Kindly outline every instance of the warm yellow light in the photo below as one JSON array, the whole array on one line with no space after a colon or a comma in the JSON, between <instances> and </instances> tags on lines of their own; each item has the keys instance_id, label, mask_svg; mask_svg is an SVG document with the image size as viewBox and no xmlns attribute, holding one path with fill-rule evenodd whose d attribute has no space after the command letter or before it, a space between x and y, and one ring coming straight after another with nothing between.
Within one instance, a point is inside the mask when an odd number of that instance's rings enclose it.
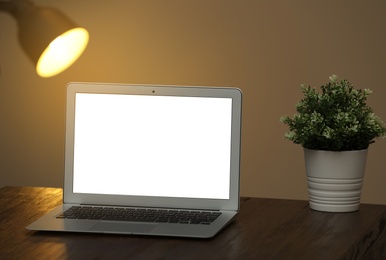
<instances>
[{"instance_id":1,"label":"warm yellow light","mask_svg":"<svg viewBox=\"0 0 386 260\"><path fill-rule=\"evenodd\" d=\"M68 31L59 36L53 41L50 44L44 51L40 57L37 63L36 70L39 76L44 77L50 77L55 75L63 71L73 64L79 57L82 54L86 47L89 39L89 35L87 31L83 28L76 28Z\"/></svg>"}]
</instances>

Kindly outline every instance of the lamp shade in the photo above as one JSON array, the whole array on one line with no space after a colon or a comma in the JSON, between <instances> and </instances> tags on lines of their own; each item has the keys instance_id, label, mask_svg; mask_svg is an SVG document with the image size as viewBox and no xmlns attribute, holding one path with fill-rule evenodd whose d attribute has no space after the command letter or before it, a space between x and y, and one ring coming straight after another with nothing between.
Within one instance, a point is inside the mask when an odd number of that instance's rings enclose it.
<instances>
[{"instance_id":1,"label":"lamp shade","mask_svg":"<svg viewBox=\"0 0 386 260\"><path fill-rule=\"evenodd\" d=\"M53 8L41 7L36 6L27 0L11 0L13 6L9 10L18 21L19 31L18 35L20 43L26 53L36 66L37 73L42 77L51 77L63 71L73 64L86 48L89 39L89 35L86 29L78 26L62 13Z\"/></svg>"}]
</instances>

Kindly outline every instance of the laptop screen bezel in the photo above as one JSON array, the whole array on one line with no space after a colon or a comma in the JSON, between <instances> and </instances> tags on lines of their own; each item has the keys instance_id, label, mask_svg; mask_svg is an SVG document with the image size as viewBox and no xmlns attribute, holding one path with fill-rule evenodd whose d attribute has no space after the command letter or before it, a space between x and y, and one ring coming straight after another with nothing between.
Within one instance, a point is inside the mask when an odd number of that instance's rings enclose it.
<instances>
[{"instance_id":1,"label":"laptop screen bezel","mask_svg":"<svg viewBox=\"0 0 386 260\"><path fill-rule=\"evenodd\" d=\"M235 88L209 87L176 86L154 85L141 85L110 83L100 83L72 82L67 85L66 124L65 155L64 183L63 202L70 204L103 205L120 206L147 207L170 208L198 209L217 210L225 210L238 211L240 194L239 190L240 174L241 122L242 96L241 89ZM232 99L231 153L230 168L230 182L229 199L172 198L168 197L138 196L73 193L74 144L75 115L76 97L76 93L118 94L141 95L181 96L190 97L219 97Z\"/></svg>"}]
</instances>

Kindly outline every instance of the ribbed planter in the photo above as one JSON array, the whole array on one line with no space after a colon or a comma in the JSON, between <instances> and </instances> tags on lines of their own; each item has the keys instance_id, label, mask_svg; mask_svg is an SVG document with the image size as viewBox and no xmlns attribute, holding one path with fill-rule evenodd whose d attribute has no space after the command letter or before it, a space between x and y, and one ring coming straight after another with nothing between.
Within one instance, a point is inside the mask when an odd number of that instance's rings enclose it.
<instances>
[{"instance_id":1,"label":"ribbed planter","mask_svg":"<svg viewBox=\"0 0 386 260\"><path fill-rule=\"evenodd\" d=\"M304 148L304 153L308 186L309 200L309 205L311 209L319 211L330 212L348 212L357 211L359 208L362 189L362 185L364 176L368 150L348 151L337 152L331 151L312 150Z\"/></svg>"}]
</instances>

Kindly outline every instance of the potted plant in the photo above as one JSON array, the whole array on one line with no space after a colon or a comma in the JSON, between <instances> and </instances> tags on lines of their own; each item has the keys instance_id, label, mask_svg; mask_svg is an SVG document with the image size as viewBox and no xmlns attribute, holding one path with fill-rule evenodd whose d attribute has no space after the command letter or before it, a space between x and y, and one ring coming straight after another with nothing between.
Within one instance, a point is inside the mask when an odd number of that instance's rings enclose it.
<instances>
[{"instance_id":1,"label":"potted plant","mask_svg":"<svg viewBox=\"0 0 386 260\"><path fill-rule=\"evenodd\" d=\"M355 89L347 80L339 79L336 75L332 75L328 84L321 86L321 93L309 86L301 85L301 90L304 96L296 106L297 113L293 117L283 116L279 120L289 126L289 131L285 134L285 138L301 145L304 149L304 153L308 185L310 209L332 212L347 212L359 210L359 206L368 148L375 138L386 136L386 129L383 122L374 114L372 109L366 104L366 99L373 92L368 89Z\"/></svg>"}]
</instances>

